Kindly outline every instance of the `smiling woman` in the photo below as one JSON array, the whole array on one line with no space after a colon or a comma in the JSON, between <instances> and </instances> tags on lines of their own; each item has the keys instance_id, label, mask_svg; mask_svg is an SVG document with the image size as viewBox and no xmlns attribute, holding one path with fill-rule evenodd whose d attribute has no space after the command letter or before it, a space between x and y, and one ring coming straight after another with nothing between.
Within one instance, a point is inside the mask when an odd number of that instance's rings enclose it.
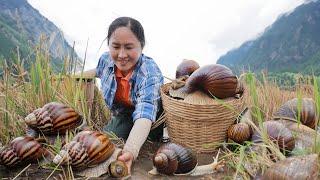
<instances>
[{"instance_id":1,"label":"smiling woman","mask_svg":"<svg viewBox=\"0 0 320 180\"><path fill-rule=\"evenodd\" d=\"M142 25L135 19L128 17L119 17L113 21L109 27L107 38L109 48L109 52L105 52L100 58L96 69L84 72L85 75L91 74L101 79L101 86L105 101L107 105L112 111L111 121L105 126L104 130L108 132L112 132L121 137L127 140L122 152L118 159L125 162L130 170L132 162L138 155L140 149L149 134L155 140L159 140L162 135L162 131L161 127L154 132L150 132L151 125L156 119L161 112L160 93L160 87L163 83L163 78L162 73L153 59L146 56L142 53L145 43L144 31Z\"/></svg>"}]
</instances>

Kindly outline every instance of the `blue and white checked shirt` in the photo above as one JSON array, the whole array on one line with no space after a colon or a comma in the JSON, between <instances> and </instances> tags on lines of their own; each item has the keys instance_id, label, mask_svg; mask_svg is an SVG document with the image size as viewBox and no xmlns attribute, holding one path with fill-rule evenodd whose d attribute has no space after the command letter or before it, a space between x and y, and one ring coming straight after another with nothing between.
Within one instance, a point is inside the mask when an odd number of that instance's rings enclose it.
<instances>
[{"instance_id":1,"label":"blue and white checked shirt","mask_svg":"<svg viewBox=\"0 0 320 180\"><path fill-rule=\"evenodd\" d=\"M130 92L130 101L136 106L132 110L132 120L134 121L140 118L146 118L154 122L156 120L156 116L159 109L160 101L160 87L164 81L162 74L159 68L152 58L146 56L142 54L139 58L135 68L129 81L131 87ZM109 52L105 52L100 58L96 70L96 76L101 79L101 88L107 105L111 110L113 114L119 114L124 112L128 112L128 107L125 107L114 102L117 85L114 68L114 63L109 54Z\"/></svg>"}]
</instances>

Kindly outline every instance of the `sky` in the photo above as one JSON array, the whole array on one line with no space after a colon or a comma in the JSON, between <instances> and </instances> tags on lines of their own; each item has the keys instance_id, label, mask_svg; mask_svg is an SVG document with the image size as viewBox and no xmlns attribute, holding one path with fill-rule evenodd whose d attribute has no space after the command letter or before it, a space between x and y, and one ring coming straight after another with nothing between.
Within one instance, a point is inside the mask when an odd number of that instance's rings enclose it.
<instances>
[{"instance_id":1,"label":"sky","mask_svg":"<svg viewBox=\"0 0 320 180\"><path fill-rule=\"evenodd\" d=\"M29 0L27 1L44 16L54 23L63 33L69 44L75 43L75 49L78 55L83 59L86 51L86 61L85 70L95 68L99 58L102 53L108 50L107 41L103 42L107 34L109 24L116 18L122 16L129 16L138 20L144 28L146 40L146 45L143 51L144 54L154 59L159 66L164 76L174 79L176 68L183 59L192 59L197 61L201 66L209 64L215 64L219 57L226 53L230 50L238 47L246 41L254 39L263 33L264 29L272 24L280 15L292 12L294 8L302 4L305 0L197 0L163 0L159 1L153 0L115 0L113 1L103 0Z\"/></svg>"}]
</instances>

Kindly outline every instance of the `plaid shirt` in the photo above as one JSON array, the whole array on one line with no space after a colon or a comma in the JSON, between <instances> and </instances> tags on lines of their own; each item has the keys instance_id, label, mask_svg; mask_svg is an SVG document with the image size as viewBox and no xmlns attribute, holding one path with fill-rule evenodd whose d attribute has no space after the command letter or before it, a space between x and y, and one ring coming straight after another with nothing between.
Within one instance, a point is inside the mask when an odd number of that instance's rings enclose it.
<instances>
[{"instance_id":1,"label":"plaid shirt","mask_svg":"<svg viewBox=\"0 0 320 180\"><path fill-rule=\"evenodd\" d=\"M163 77L161 72L159 68L152 58L146 56L142 54L139 58L130 80L129 81L131 87L130 92L130 100L134 105L133 109L129 109L123 105L119 104L114 101L117 85L114 68L115 65L108 52L105 52L100 58L96 70L96 76L101 79L101 88L107 105L111 110L114 115L128 113L132 114L132 120L134 121L140 118L146 118L154 122L156 119L157 111L159 110L160 100L160 87L163 83Z\"/></svg>"}]
</instances>

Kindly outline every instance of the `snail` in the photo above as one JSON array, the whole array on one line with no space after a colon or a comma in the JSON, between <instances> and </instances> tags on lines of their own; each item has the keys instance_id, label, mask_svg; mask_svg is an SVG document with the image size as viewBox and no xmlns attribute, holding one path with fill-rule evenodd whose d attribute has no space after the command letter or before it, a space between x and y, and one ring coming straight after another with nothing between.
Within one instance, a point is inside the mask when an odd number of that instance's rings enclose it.
<instances>
[{"instance_id":1,"label":"snail","mask_svg":"<svg viewBox=\"0 0 320 180\"><path fill-rule=\"evenodd\" d=\"M299 124L294 121L288 119L284 120L278 120L276 121L282 124L291 131L294 135L295 142L295 146L294 150L303 150L303 151L307 150L311 150L315 147L315 143L318 143L320 146L320 142L319 141L315 141L315 139L320 139L320 133L317 132L309 127L302 124Z\"/></svg>"},{"instance_id":2,"label":"snail","mask_svg":"<svg viewBox=\"0 0 320 180\"><path fill-rule=\"evenodd\" d=\"M252 130L250 126L246 123L240 122L241 123L234 124L229 127L228 130L227 134L230 139L237 143L241 144L245 141L251 140L250 139L252 134Z\"/></svg>"},{"instance_id":3,"label":"snail","mask_svg":"<svg viewBox=\"0 0 320 180\"><path fill-rule=\"evenodd\" d=\"M189 172L194 169L197 164L197 160L195 155L190 149L183 147L180 145L173 143L166 143L159 148L155 154L153 158L153 163L154 165L157 169L159 173L171 175L174 173L179 174L185 173Z\"/></svg>"},{"instance_id":4,"label":"snail","mask_svg":"<svg viewBox=\"0 0 320 180\"><path fill-rule=\"evenodd\" d=\"M153 162L154 168L148 173L154 175L158 174L175 175L186 175L195 176L213 173L214 171L219 170L224 166L222 161L218 162L219 151L213 163L207 165L197 166L198 162L196 156L191 149L187 148L175 143L168 142L162 145L156 152L153 157Z\"/></svg>"},{"instance_id":5,"label":"snail","mask_svg":"<svg viewBox=\"0 0 320 180\"><path fill-rule=\"evenodd\" d=\"M109 175L112 177L117 178L126 177L128 174L128 169L126 165L123 161L116 160L116 161L111 162L111 163L108 168L109 172Z\"/></svg>"},{"instance_id":6,"label":"snail","mask_svg":"<svg viewBox=\"0 0 320 180\"><path fill-rule=\"evenodd\" d=\"M193 60L189 60L185 59L177 66L176 73L176 79L177 79L183 76L189 76L196 70L200 67L198 63L195 61Z\"/></svg>"},{"instance_id":7,"label":"snail","mask_svg":"<svg viewBox=\"0 0 320 180\"><path fill-rule=\"evenodd\" d=\"M316 179L318 178L319 168L318 163L319 159L317 154L313 154L309 155L303 156L290 157L278 162L274 164L264 172L262 179L275 179L279 180L286 179Z\"/></svg>"},{"instance_id":8,"label":"snail","mask_svg":"<svg viewBox=\"0 0 320 180\"><path fill-rule=\"evenodd\" d=\"M63 146L61 151L54 157L53 162L56 164L63 164L61 165L69 164L76 169L81 169L85 167L89 167L94 166L104 161L110 157L113 153L115 149L115 145L109 140L108 136L102 133L95 131L80 131L72 140L72 141L68 143Z\"/></svg>"},{"instance_id":9,"label":"snail","mask_svg":"<svg viewBox=\"0 0 320 180\"><path fill-rule=\"evenodd\" d=\"M237 123L232 125L228 128L227 133L228 138L229 138L235 142L241 144L245 141L246 141L250 140L253 133L252 129L247 123L243 122L239 122ZM238 118L237 117L237 121L241 121L241 119L247 118L249 112L251 111L248 111L248 108L245 108L240 114ZM245 119L244 121L246 121Z\"/></svg>"},{"instance_id":10,"label":"snail","mask_svg":"<svg viewBox=\"0 0 320 180\"><path fill-rule=\"evenodd\" d=\"M280 122L274 121L270 120L272 121L266 121L263 123L263 127L265 128L269 139L273 141L274 143L278 145L281 150L290 151L291 151L294 149L295 145L295 140L290 130L287 128L282 124ZM261 136L259 132L255 131L253 135L252 136L252 141L255 143L259 143L263 141Z\"/></svg>"},{"instance_id":11,"label":"snail","mask_svg":"<svg viewBox=\"0 0 320 180\"><path fill-rule=\"evenodd\" d=\"M118 178L126 178L130 176L128 173L129 173L128 168L124 162L117 160L117 158L121 152L123 150L122 149L115 147L115 148L111 156L104 161L100 163L95 166L89 167L87 167L83 169L75 169L75 173L80 176L91 178L99 177L105 174L107 174L111 177Z\"/></svg>"},{"instance_id":12,"label":"snail","mask_svg":"<svg viewBox=\"0 0 320 180\"><path fill-rule=\"evenodd\" d=\"M305 125L313 129L315 129L317 117L316 114L316 109L314 100L310 98L302 98L300 101L297 97L288 101L281 106L278 111L274 113L273 117L275 118L273 119L290 119L296 121L297 121L298 117L300 117L300 122Z\"/></svg>"},{"instance_id":13,"label":"snail","mask_svg":"<svg viewBox=\"0 0 320 180\"><path fill-rule=\"evenodd\" d=\"M82 122L82 116L81 116L72 108L60 103L54 102L52 102L45 105L41 108L35 110L26 117L25 120L26 124L31 128L41 132L45 134L65 133L68 130L73 129L79 126Z\"/></svg>"},{"instance_id":14,"label":"snail","mask_svg":"<svg viewBox=\"0 0 320 180\"><path fill-rule=\"evenodd\" d=\"M193 72L190 77L186 80L186 84L181 91L188 94L193 92L197 90L201 90L205 92L218 98L223 99L229 97L233 97L237 94L242 92L244 87L240 85L237 78L228 67L223 65L215 64L213 65L207 65L200 68Z\"/></svg>"},{"instance_id":15,"label":"snail","mask_svg":"<svg viewBox=\"0 0 320 180\"><path fill-rule=\"evenodd\" d=\"M14 139L6 146L0 151L0 164L4 165L8 167L12 167L22 165L28 163L36 162L39 159L44 155L46 154L46 150L43 147L41 143L45 142L44 141L43 139L35 139L31 137L26 136L26 137L21 136Z\"/></svg>"}]
</instances>

